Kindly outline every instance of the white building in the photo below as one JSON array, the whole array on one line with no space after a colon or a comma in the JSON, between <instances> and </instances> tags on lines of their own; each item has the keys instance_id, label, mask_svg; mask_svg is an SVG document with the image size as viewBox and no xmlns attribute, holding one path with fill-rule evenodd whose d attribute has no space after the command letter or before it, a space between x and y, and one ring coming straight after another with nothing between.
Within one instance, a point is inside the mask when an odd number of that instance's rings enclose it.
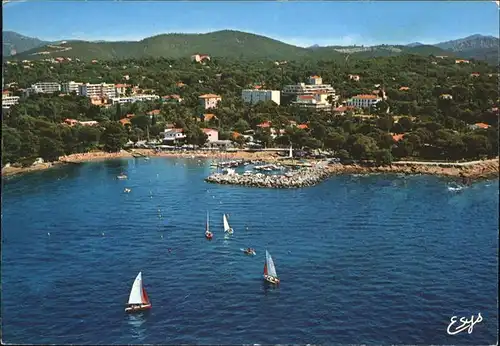
<instances>
[{"instance_id":1,"label":"white building","mask_svg":"<svg viewBox=\"0 0 500 346\"><path fill-rule=\"evenodd\" d=\"M12 96L2 95L2 108L8 109L9 108L14 105L18 104L19 102L20 97L18 96Z\"/></svg>"},{"instance_id":2,"label":"white building","mask_svg":"<svg viewBox=\"0 0 500 346\"><path fill-rule=\"evenodd\" d=\"M56 82L40 82L33 84L31 87L35 93L52 93L61 91L61 84Z\"/></svg>"},{"instance_id":3,"label":"white building","mask_svg":"<svg viewBox=\"0 0 500 346\"><path fill-rule=\"evenodd\" d=\"M213 94L205 94L198 97L201 105L206 109L216 108L218 104L222 99L221 96Z\"/></svg>"},{"instance_id":4,"label":"white building","mask_svg":"<svg viewBox=\"0 0 500 346\"><path fill-rule=\"evenodd\" d=\"M278 105L280 105L280 90L268 90L250 89L242 90L242 98L245 103L255 104L259 102L264 102L270 100L274 102Z\"/></svg>"},{"instance_id":5,"label":"white building","mask_svg":"<svg viewBox=\"0 0 500 346\"><path fill-rule=\"evenodd\" d=\"M111 103L111 104L115 104L120 103L118 104L130 103L139 102L150 101L154 100L159 99L159 95L133 95L135 96L123 97L113 97L109 99Z\"/></svg>"},{"instance_id":6,"label":"white building","mask_svg":"<svg viewBox=\"0 0 500 346\"><path fill-rule=\"evenodd\" d=\"M167 128L169 129L165 129L164 134L163 142L169 143L171 144L185 139L186 135L183 133L183 129L181 128Z\"/></svg>"},{"instance_id":7,"label":"white building","mask_svg":"<svg viewBox=\"0 0 500 346\"><path fill-rule=\"evenodd\" d=\"M214 129L207 128L203 128L202 130L207 136L207 142L218 142L219 140L218 131Z\"/></svg>"},{"instance_id":8,"label":"white building","mask_svg":"<svg viewBox=\"0 0 500 346\"><path fill-rule=\"evenodd\" d=\"M347 100L347 104L348 106L352 106L358 108L368 108L372 106L381 101L382 101L382 98L375 95L371 95L365 94L367 95L357 95Z\"/></svg>"},{"instance_id":9,"label":"white building","mask_svg":"<svg viewBox=\"0 0 500 346\"><path fill-rule=\"evenodd\" d=\"M91 98L111 98L116 97L116 92L114 84L102 83L96 84L86 83L79 86L80 95Z\"/></svg>"},{"instance_id":10,"label":"white building","mask_svg":"<svg viewBox=\"0 0 500 346\"><path fill-rule=\"evenodd\" d=\"M311 76L309 79L308 84L303 83L299 83L295 85L287 85L283 87L282 94L286 96L315 95L316 94L326 94L326 98L330 97L333 103L337 102L339 98L334 88L329 84L323 84L321 77L317 76Z\"/></svg>"},{"instance_id":11,"label":"white building","mask_svg":"<svg viewBox=\"0 0 500 346\"><path fill-rule=\"evenodd\" d=\"M71 81L70 82L66 82L61 84L62 90L62 92L70 94L70 93L74 92L77 94L75 95L80 95L80 88L78 87L84 83Z\"/></svg>"},{"instance_id":12,"label":"white building","mask_svg":"<svg viewBox=\"0 0 500 346\"><path fill-rule=\"evenodd\" d=\"M292 104L305 108L310 108L319 111L321 110L326 111L330 111L332 108L332 104L329 103L327 99L328 95L325 91L324 93L318 93L311 95L298 95L296 101Z\"/></svg>"}]
</instances>

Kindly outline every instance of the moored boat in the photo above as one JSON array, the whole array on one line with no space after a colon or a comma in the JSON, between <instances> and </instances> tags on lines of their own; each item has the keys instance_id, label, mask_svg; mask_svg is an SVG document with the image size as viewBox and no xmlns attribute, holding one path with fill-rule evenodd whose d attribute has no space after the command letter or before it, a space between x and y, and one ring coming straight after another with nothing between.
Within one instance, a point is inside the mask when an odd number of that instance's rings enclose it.
<instances>
[{"instance_id":1,"label":"moored boat","mask_svg":"<svg viewBox=\"0 0 500 346\"><path fill-rule=\"evenodd\" d=\"M145 289L142 282L142 272L139 272L132 286L127 306L125 312L129 313L147 310L151 309L152 305Z\"/></svg>"},{"instance_id":2,"label":"moored boat","mask_svg":"<svg viewBox=\"0 0 500 346\"><path fill-rule=\"evenodd\" d=\"M117 176L117 179L123 180L128 178L127 175L126 175L123 173L121 173L121 174Z\"/></svg>"},{"instance_id":3,"label":"moored boat","mask_svg":"<svg viewBox=\"0 0 500 346\"><path fill-rule=\"evenodd\" d=\"M264 267L264 272L263 277L265 281L272 284L276 284L276 285L280 283L280 279L278 278L273 260L271 256L267 250L266 251L266 259Z\"/></svg>"}]
</instances>

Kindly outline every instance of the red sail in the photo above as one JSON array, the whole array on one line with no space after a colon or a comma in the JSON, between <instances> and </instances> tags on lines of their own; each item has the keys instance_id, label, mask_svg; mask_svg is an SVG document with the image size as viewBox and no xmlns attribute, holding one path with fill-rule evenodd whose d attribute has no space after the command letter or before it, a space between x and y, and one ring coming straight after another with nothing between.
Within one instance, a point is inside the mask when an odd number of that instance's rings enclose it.
<instances>
[{"instance_id":1,"label":"red sail","mask_svg":"<svg viewBox=\"0 0 500 346\"><path fill-rule=\"evenodd\" d=\"M142 303L145 304L149 304L149 299L146 291L143 286L142 291Z\"/></svg>"},{"instance_id":2,"label":"red sail","mask_svg":"<svg viewBox=\"0 0 500 346\"><path fill-rule=\"evenodd\" d=\"M267 262L266 260L264 268L264 275L268 275Z\"/></svg>"}]
</instances>

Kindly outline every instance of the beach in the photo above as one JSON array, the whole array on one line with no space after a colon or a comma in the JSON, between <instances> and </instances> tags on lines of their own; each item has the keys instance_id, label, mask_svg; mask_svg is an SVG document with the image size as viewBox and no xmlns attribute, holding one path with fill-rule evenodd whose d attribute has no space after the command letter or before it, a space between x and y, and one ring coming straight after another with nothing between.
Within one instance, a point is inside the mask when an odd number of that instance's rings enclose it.
<instances>
[{"instance_id":1,"label":"beach","mask_svg":"<svg viewBox=\"0 0 500 346\"><path fill-rule=\"evenodd\" d=\"M346 174L398 173L403 174L422 174L443 176L452 178L487 179L499 176L499 161L498 157L494 159L461 163L412 162L402 161L386 166L370 167L356 164L344 165L340 164L328 165L328 170L331 175ZM109 153L100 151L68 155L60 157L58 161L40 163L27 167L15 167L11 166L2 168L2 176L10 176L30 172L43 170L62 165L121 158L129 158L134 157L132 153L152 157L189 158L226 160L236 159L251 160L260 160L272 163L276 162L280 158L275 152L256 152L236 151L232 152L208 151L186 151L156 152L150 149L136 149L130 152L125 150L115 153ZM306 160L313 163L320 160Z\"/></svg>"}]
</instances>

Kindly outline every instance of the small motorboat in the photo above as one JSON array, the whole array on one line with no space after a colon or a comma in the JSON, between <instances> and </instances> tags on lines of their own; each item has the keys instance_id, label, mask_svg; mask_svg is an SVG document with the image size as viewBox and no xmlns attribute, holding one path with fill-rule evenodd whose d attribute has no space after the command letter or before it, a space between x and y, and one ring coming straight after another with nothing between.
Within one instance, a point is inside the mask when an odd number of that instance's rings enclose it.
<instances>
[{"instance_id":1,"label":"small motorboat","mask_svg":"<svg viewBox=\"0 0 500 346\"><path fill-rule=\"evenodd\" d=\"M142 281L142 272L139 272L133 284L130 294L127 306L124 312L130 313L142 311L151 309L152 305L149 299L146 291L143 286Z\"/></svg>"},{"instance_id":2,"label":"small motorboat","mask_svg":"<svg viewBox=\"0 0 500 346\"><path fill-rule=\"evenodd\" d=\"M247 249L242 249L243 251L246 255L250 255L255 256L256 254L255 250L252 248L245 248Z\"/></svg>"},{"instance_id":3,"label":"small motorboat","mask_svg":"<svg viewBox=\"0 0 500 346\"><path fill-rule=\"evenodd\" d=\"M117 179L123 180L128 178L127 175L126 175L123 173L121 173L121 174L117 176Z\"/></svg>"},{"instance_id":4,"label":"small motorboat","mask_svg":"<svg viewBox=\"0 0 500 346\"><path fill-rule=\"evenodd\" d=\"M205 236L207 240L212 240L213 238L213 234L214 233L210 232L209 227L209 214L207 210L206 228L205 235Z\"/></svg>"},{"instance_id":5,"label":"small motorboat","mask_svg":"<svg viewBox=\"0 0 500 346\"><path fill-rule=\"evenodd\" d=\"M126 189L125 187L124 192L127 193L131 192L131 189L127 188Z\"/></svg>"},{"instance_id":6,"label":"small motorboat","mask_svg":"<svg viewBox=\"0 0 500 346\"><path fill-rule=\"evenodd\" d=\"M276 284L276 285L280 283L280 279L278 278L273 260L271 256L266 249L266 259L264 269L264 273L263 277L265 281L272 284Z\"/></svg>"}]
</instances>

